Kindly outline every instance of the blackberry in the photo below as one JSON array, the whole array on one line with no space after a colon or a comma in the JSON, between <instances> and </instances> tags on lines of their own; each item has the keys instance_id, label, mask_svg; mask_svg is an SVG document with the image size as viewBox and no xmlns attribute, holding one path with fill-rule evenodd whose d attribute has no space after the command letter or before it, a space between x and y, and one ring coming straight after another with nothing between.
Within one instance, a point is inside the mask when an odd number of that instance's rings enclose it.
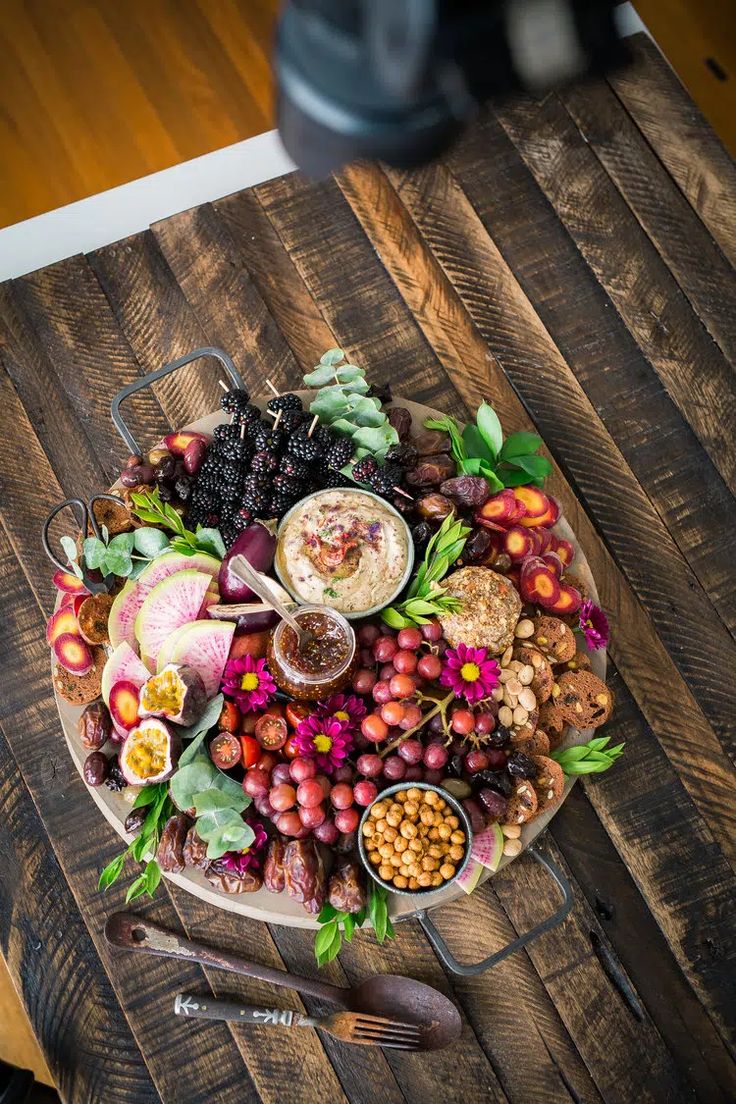
<instances>
[{"instance_id":1,"label":"blackberry","mask_svg":"<svg viewBox=\"0 0 736 1104\"><path fill-rule=\"evenodd\" d=\"M213 435L214 442L222 442L228 440L235 440L240 438L240 427L233 423L221 423L214 428Z\"/></svg>"},{"instance_id":2,"label":"blackberry","mask_svg":"<svg viewBox=\"0 0 736 1104\"><path fill-rule=\"evenodd\" d=\"M240 532L249 526L253 516L247 508L243 507L235 514L232 521L232 525L236 532Z\"/></svg>"},{"instance_id":3,"label":"blackberry","mask_svg":"<svg viewBox=\"0 0 736 1104\"><path fill-rule=\"evenodd\" d=\"M271 428L260 429L253 434L252 439L257 451L267 450L277 452L283 446L285 439L285 433L279 428L275 429Z\"/></svg>"},{"instance_id":4,"label":"blackberry","mask_svg":"<svg viewBox=\"0 0 736 1104\"><path fill-rule=\"evenodd\" d=\"M416 448L408 443L400 443L391 446L386 453L385 459L388 462L399 464L402 468L409 468L414 467L417 462L418 456Z\"/></svg>"},{"instance_id":5,"label":"blackberry","mask_svg":"<svg viewBox=\"0 0 736 1104\"><path fill-rule=\"evenodd\" d=\"M351 485L352 481L338 470L334 468L328 468L324 473L324 477L320 480L322 489L331 489Z\"/></svg>"},{"instance_id":6,"label":"blackberry","mask_svg":"<svg viewBox=\"0 0 736 1104\"><path fill-rule=\"evenodd\" d=\"M225 392L220 399L220 405L222 410L230 414L234 414L249 404L250 396L247 390L234 388Z\"/></svg>"},{"instance_id":7,"label":"blackberry","mask_svg":"<svg viewBox=\"0 0 736 1104\"><path fill-rule=\"evenodd\" d=\"M237 486L242 482L243 476L243 471L239 464L229 461L223 464L220 474L219 483L221 489L233 486Z\"/></svg>"},{"instance_id":8,"label":"blackberry","mask_svg":"<svg viewBox=\"0 0 736 1104\"><path fill-rule=\"evenodd\" d=\"M276 471L279 465L278 457L275 451L267 449L256 451L253 456L250 467L252 472L261 473L271 473Z\"/></svg>"},{"instance_id":9,"label":"blackberry","mask_svg":"<svg viewBox=\"0 0 736 1104\"><path fill-rule=\"evenodd\" d=\"M224 459L238 463L242 463L248 460L253 452L250 440L237 438L239 439L227 440L222 443L219 453Z\"/></svg>"},{"instance_id":10,"label":"blackberry","mask_svg":"<svg viewBox=\"0 0 736 1104\"><path fill-rule=\"evenodd\" d=\"M233 418L234 424L239 426L246 425L246 427L261 419L261 413L258 407L252 404L249 404L234 413Z\"/></svg>"},{"instance_id":11,"label":"blackberry","mask_svg":"<svg viewBox=\"0 0 736 1104\"><path fill-rule=\"evenodd\" d=\"M343 437L337 437L333 435L332 439L324 453L324 460L329 468L338 469L342 468L351 459L353 452L353 447L349 438Z\"/></svg>"},{"instance_id":12,"label":"blackberry","mask_svg":"<svg viewBox=\"0 0 736 1104\"><path fill-rule=\"evenodd\" d=\"M310 477L311 473L308 464L294 456L287 453L281 459L279 465L279 469L283 474L298 480L305 483Z\"/></svg>"},{"instance_id":13,"label":"blackberry","mask_svg":"<svg viewBox=\"0 0 736 1104\"><path fill-rule=\"evenodd\" d=\"M212 508L215 503L215 499L209 488L204 488L198 484L192 495L191 504L194 509L206 512Z\"/></svg>"},{"instance_id":14,"label":"blackberry","mask_svg":"<svg viewBox=\"0 0 736 1104\"><path fill-rule=\"evenodd\" d=\"M362 483L367 483L377 470L378 466L377 461L371 456L366 456L354 465L352 471L352 475L354 479Z\"/></svg>"},{"instance_id":15,"label":"blackberry","mask_svg":"<svg viewBox=\"0 0 736 1104\"><path fill-rule=\"evenodd\" d=\"M303 407L302 401L296 394L290 393L275 396L268 401L266 405L266 410L276 413L280 410L285 411L301 411Z\"/></svg>"},{"instance_id":16,"label":"blackberry","mask_svg":"<svg viewBox=\"0 0 736 1104\"><path fill-rule=\"evenodd\" d=\"M312 434L313 439L317 441L323 451L330 447L335 439L334 433L326 426L318 423L315 428Z\"/></svg>"},{"instance_id":17,"label":"blackberry","mask_svg":"<svg viewBox=\"0 0 736 1104\"><path fill-rule=\"evenodd\" d=\"M269 516L279 518L290 508L294 501L293 497L278 493L271 497L268 510Z\"/></svg>"},{"instance_id":18,"label":"blackberry","mask_svg":"<svg viewBox=\"0 0 736 1104\"><path fill-rule=\"evenodd\" d=\"M312 416L308 411L300 410L288 410L283 412L279 422L278 428L284 430L287 434L292 432L303 424L311 422Z\"/></svg>"},{"instance_id":19,"label":"blackberry","mask_svg":"<svg viewBox=\"0 0 736 1104\"><path fill-rule=\"evenodd\" d=\"M272 480L272 488L281 495L289 495L295 500L301 493L301 484L296 480L283 474L276 474Z\"/></svg>"},{"instance_id":20,"label":"blackberry","mask_svg":"<svg viewBox=\"0 0 736 1104\"><path fill-rule=\"evenodd\" d=\"M321 455L322 450L318 442L312 438L307 436L306 430L300 429L291 436L287 443L287 450L294 456L303 461L312 461L318 459Z\"/></svg>"},{"instance_id":21,"label":"blackberry","mask_svg":"<svg viewBox=\"0 0 736 1104\"><path fill-rule=\"evenodd\" d=\"M118 756L116 755L111 760L108 774L105 783L106 787L113 792L119 792L126 788L127 782L120 769Z\"/></svg>"},{"instance_id":22,"label":"blackberry","mask_svg":"<svg viewBox=\"0 0 736 1104\"><path fill-rule=\"evenodd\" d=\"M402 468L397 465L387 464L373 472L368 481L370 487L375 493L385 497L391 497L394 493L393 488L401 483L404 473Z\"/></svg>"}]
</instances>

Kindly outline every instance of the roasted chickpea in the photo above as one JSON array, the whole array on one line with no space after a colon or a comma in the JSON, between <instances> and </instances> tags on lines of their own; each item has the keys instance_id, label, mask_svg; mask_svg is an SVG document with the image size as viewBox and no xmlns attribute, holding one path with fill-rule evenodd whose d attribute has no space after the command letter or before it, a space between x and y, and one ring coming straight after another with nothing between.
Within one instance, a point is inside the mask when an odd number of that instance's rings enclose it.
<instances>
[{"instance_id":1,"label":"roasted chickpea","mask_svg":"<svg viewBox=\"0 0 736 1104\"><path fill-rule=\"evenodd\" d=\"M376 851L372 851L368 856L369 862L373 865L377 866L381 864L382 860L380 854Z\"/></svg>"},{"instance_id":2,"label":"roasted chickpea","mask_svg":"<svg viewBox=\"0 0 736 1104\"><path fill-rule=\"evenodd\" d=\"M376 831L382 835L385 831L388 825L385 819L381 817L381 819L377 821L375 827Z\"/></svg>"},{"instance_id":3,"label":"roasted chickpea","mask_svg":"<svg viewBox=\"0 0 736 1104\"><path fill-rule=\"evenodd\" d=\"M394 842L394 848L396 852L400 853L405 852L408 846L408 842L403 836L399 835Z\"/></svg>"},{"instance_id":4,"label":"roasted chickpea","mask_svg":"<svg viewBox=\"0 0 736 1104\"><path fill-rule=\"evenodd\" d=\"M393 882L394 886L398 889L406 889L408 886L408 879L399 873L394 876Z\"/></svg>"},{"instance_id":5,"label":"roasted chickpea","mask_svg":"<svg viewBox=\"0 0 736 1104\"><path fill-rule=\"evenodd\" d=\"M454 844L456 845L451 846L448 853L449 856L454 862L459 863L462 859L464 855L464 850L460 845Z\"/></svg>"},{"instance_id":6,"label":"roasted chickpea","mask_svg":"<svg viewBox=\"0 0 736 1104\"><path fill-rule=\"evenodd\" d=\"M417 834L417 829L415 825L408 821L405 820L400 823L399 830L402 836L408 840L415 838Z\"/></svg>"},{"instance_id":7,"label":"roasted chickpea","mask_svg":"<svg viewBox=\"0 0 736 1104\"><path fill-rule=\"evenodd\" d=\"M388 843L393 843L397 837L398 833L395 827L388 826L384 833L384 838Z\"/></svg>"},{"instance_id":8,"label":"roasted chickpea","mask_svg":"<svg viewBox=\"0 0 736 1104\"><path fill-rule=\"evenodd\" d=\"M428 871L424 871L418 875L417 880L420 887L427 887L431 886L431 875Z\"/></svg>"},{"instance_id":9,"label":"roasted chickpea","mask_svg":"<svg viewBox=\"0 0 736 1104\"><path fill-rule=\"evenodd\" d=\"M454 830L459 828L459 819L453 814L445 818L445 823L447 824Z\"/></svg>"},{"instance_id":10,"label":"roasted chickpea","mask_svg":"<svg viewBox=\"0 0 736 1104\"><path fill-rule=\"evenodd\" d=\"M367 851L372 851L376 850L377 846L376 841L372 838L365 841L365 846Z\"/></svg>"},{"instance_id":11,"label":"roasted chickpea","mask_svg":"<svg viewBox=\"0 0 736 1104\"><path fill-rule=\"evenodd\" d=\"M423 805L419 813L419 818L423 826L432 827L434 820L434 814L431 808L425 805Z\"/></svg>"},{"instance_id":12,"label":"roasted chickpea","mask_svg":"<svg viewBox=\"0 0 736 1104\"><path fill-rule=\"evenodd\" d=\"M419 888L419 883L417 877L410 877L408 881L408 886L409 890L414 891Z\"/></svg>"},{"instance_id":13,"label":"roasted chickpea","mask_svg":"<svg viewBox=\"0 0 736 1104\"><path fill-rule=\"evenodd\" d=\"M386 823L392 828L398 828L401 822L402 816L401 812L394 813L390 811L386 814Z\"/></svg>"},{"instance_id":14,"label":"roasted chickpea","mask_svg":"<svg viewBox=\"0 0 736 1104\"><path fill-rule=\"evenodd\" d=\"M436 888L442 885L443 880L441 874L437 871L432 874L431 879L431 886Z\"/></svg>"},{"instance_id":15,"label":"roasted chickpea","mask_svg":"<svg viewBox=\"0 0 736 1104\"><path fill-rule=\"evenodd\" d=\"M421 853L424 848L422 841L417 837L413 839L409 840L408 846L410 850L416 853Z\"/></svg>"},{"instance_id":16,"label":"roasted chickpea","mask_svg":"<svg viewBox=\"0 0 736 1104\"><path fill-rule=\"evenodd\" d=\"M425 803L430 806L436 806L440 800L439 796L436 792L432 791L426 791L424 798Z\"/></svg>"},{"instance_id":17,"label":"roasted chickpea","mask_svg":"<svg viewBox=\"0 0 736 1104\"><path fill-rule=\"evenodd\" d=\"M396 793L395 798L396 803L403 806L408 799L407 791L401 790Z\"/></svg>"},{"instance_id":18,"label":"roasted chickpea","mask_svg":"<svg viewBox=\"0 0 736 1104\"><path fill-rule=\"evenodd\" d=\"M444 823L438 827L439 838L444 841L448 841L451 837L452 831L450 827Z\"/></svg>"},{"instance_id":19,"label":"roasted chickpea","mask_svg":"<svg viewBox=\"0 0 736 1104\"><path fill-rule=\"evenodd\" d=\"M373 825L370 818L365 821L362 827L362 834L367 838L372 837L374 830Z\"/></svg>"},{"instance_id":20,"label":"roasted chickpea","mask_svg":"<svg viewBox=\"0 0 736 1104\"><path fill-rule=\"evenodd\" d=\"M402 860L401 855L394 853L389 857L389 864L396 868L400 867L402 864Z\"/></svg>"},{"instance_id":21,"label":"roasted chickpea","mask_svg":"<svg viewBox=\"0 0 736 1104\"><path fill-rule=\"evenodd\" d=\"M394 848L389 844L382 844L378 849L380 854L383 858L388 860L394 852Z\"/></svg>"},{"instance_id":22,"label":"roasted chickpea","mask_svg":"<svg viewBox=\"0 0 736 1104\"><path fill-rule=\"evenodd\" d=\"M425 871L433 871L438 869L439 863L437 858L434 858L426 854L421 861L422 869Z\"/></svg>"},{"instance_id":23,"label":"roasted chickpea","mask_svg":"<svg viewBox=\"0 0 736 1104\"><path fill-rule=\"evenodd\" d=\"M389 865L380 865L378 871L379 875L382 879L387 881L392 879L394 875L394 869Z\"/></svg>"},{"instance_id":24,"label":"roasted chickpea","mask_svg":"<svg viewBox=\"0 0 736 1104\"><path fill-rule=\"evenodd\" d=\"M440 837L439 836L438 828L434 826L430 828L428 834L428 838L432 841L438 841Z\"/></svg>"},{"instance_id":25,"label":"roasted chickpea","mask_svg":"<svg viewBox=\"0 0 736 1104\"><path fill-rule=\"evenodd\" d=\"M451 833L450 839L451 843L458 845L465 843L465 835L463 831L459 830L456 830Z\"/></svg>"},{"instance_id":26,"label":"roasted chickpea","mask_svg":"<svg viewBox=\"0 0 736 1104\"><path fill-rule=\"evenodd\" d=\"M378 802L373 807L370 814L371 817L377 820L382 818L385 816L388 807L385 802Z\"/></svg>"},{"instance_id":27,"label":"roasted chickpea","mask_svg":"<svg viewBox=\"0 0 736 1104\"><path fill-rule=\"evenodd\" d=\"M411 802L415 802L417 803L421 802L425 792L417 788L413 787L407 791L407 800Z\"/></svg>"},{"instance_id":28,"label":"roasted chickpea","mask_svg":"<svg viewBox=\"0 0 736 1104\"><path fill-rule=\"evenodd\" d=\"M445 880L449 880L454 877L456 871L456 867L446 862L440 867L439 873Z\"/></svg>"},{"instance_id":29,"label":"roasted chickpea","mask_svg":"<svg viewBox=\"0 0 736 1104\"><path fill-rule=\"evenodd\" d=\"M436 844L433 844L428 847L427 852L428 856L437 859L441 858L443 853L440 845Z\"/></svg>"},{"instance_id":30,"label":"roasted chickpea","mask_svg":"<svg viewBox=\"0 0 736 1104\"><path fill-rule=\"evenodd\" d=\"M419 811L419 807L416 802L407 801L404 806L404 816L409 819L414 820L418 815Z\"/></svg>"}]
</instances>

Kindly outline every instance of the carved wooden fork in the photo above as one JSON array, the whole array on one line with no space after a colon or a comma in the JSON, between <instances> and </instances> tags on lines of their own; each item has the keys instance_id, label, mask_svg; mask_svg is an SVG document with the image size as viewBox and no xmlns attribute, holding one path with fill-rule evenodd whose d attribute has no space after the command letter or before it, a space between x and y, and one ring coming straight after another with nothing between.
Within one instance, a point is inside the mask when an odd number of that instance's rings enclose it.
<instances>
[{"instance_id":1,"label":"carved wooden fork","mask_svg":"<svg viewBox=\"0 0 736 1104\"><path fill-rule=\"evenodd\" d=\"M343 1011L323 1017L311 1017L289 1010L263 1008L179 993L175 999L174 1010L177 1015L250 1024L292 1027L311 1027L323 1031L345 1042L409 1050L423 1049L420 1027L364 1013Z\"/></svg>"}]
</instances>

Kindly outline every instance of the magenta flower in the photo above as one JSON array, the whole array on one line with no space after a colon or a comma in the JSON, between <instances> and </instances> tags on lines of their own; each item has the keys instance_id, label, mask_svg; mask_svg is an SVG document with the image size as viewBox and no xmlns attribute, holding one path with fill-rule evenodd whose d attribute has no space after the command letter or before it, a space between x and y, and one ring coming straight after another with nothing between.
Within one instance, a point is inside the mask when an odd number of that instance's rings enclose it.
<instances>
[{"instance_id":1,"label":"magenta flower","mask_svg":"<svg viewBox=\"0 0 736 1104\"><path fill-rule=\"evenodd\" d=\"M265 660L248 655L228 662L225 668L222 684L223 693L234 701L242 712L246 713L264 707L274 695L276 691L276 685L266 666Z\"/></svg>"},{"instance_id":2,"label":"magenta flower","mask_svg":"<svg viewBox=\"0 0 736 1104\"><path fill-rule=\"evenodd\" d=\"M351 730L357 728L367 711L365 703L356 695L348 695L340 693L332 696L325 702L319 703L317 712L319 716L345 722Z\"/></svg>"},{"instance_id":3,"label":"magenta flower","mask_svg":"<svg viewBox=\"0 0 736 1104\"><path fill-rule=\"evenodd\" d=\"M610 635L608 620L603 610L594 604L591 600L587 599L582 603L579 613L579 630L584 636L587 647L593 650L603 649L607 646Z\"/></svg>"},{"instance_id":4,"label":"magenta flower","mask_svg":"<svg viewBox=\"0 0 736 1104\"><path fill-rule=\"evenodd\" d=\"M225 852L218 861L226 869L236 874L241 875L249 868L259 869L260 865L260 858L258 853L264 849L268 842L268 836L261 822L254 818L246 818L246 821L254 831L255 837L251 845L242 851L235 851Z\"/></svg>"},{"instance_id":5,"label":"magenta flower","mask_svg":"<svg viewBox=\"0 0 736 1104\"><path fill-rule=\"evenodd\" d=\"M346 721L314 713L300 722L292 739L299 756L314 759L319 769L329 773L344 762L353 745L353 738Z\"/></svg>"},{"instance_id":6,"label":"magenta flower","mask_svg":"<svg viewBox=\"0 0 736 1104\"><path fill-rule=\"evenodd\" d=\"M456 649L449 648L445 654L445 665L440 678L440 683L452 689L457 697L465 697L469 704L473 704L490 695L493 689L499 685L499 663L494 659L489 659L486 648L472 648L460 643Z\"/></svg>"}]
</instances>

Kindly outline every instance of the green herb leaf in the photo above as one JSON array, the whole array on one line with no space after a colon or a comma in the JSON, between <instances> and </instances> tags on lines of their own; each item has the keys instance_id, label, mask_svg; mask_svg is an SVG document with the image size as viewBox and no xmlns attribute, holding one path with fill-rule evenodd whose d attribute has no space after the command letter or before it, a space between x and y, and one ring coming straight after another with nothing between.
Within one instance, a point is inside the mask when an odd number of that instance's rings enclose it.
<instances>
[{"instance_id":1,"label":"green herb leaf","mask_svg":"<svg viewBox=\"0 0 736 1104\"><path fill-rule=\"evenodd\" d=\"M225 557L226 553L225 545L221 535L218 529L199 526L198 524L196 532L196 540L197 548L203 552L208 553L221 560Z\"/></svg>"},{"instance_id":2,"label":"green herb leaf","mask_svg":"<svg viewBox=\"0 0 736 1104\"><path fill-rule=\"evenodd\" d=\"M323 924L334 918L339 913L332 905L325 901L317 917L318 923Z\"/></svg>"},{"instance_id":3,"label":"green herb leaf","mask_svg":"<svg viewBox=\"0 0 736 1104\"><path fill-rule=\"evenodd\" d=\"M83 555L86 566L91 570L99 569L106 557L107 549L104 543L97 538L92 536L85 539L83 543Z\"/></svg>"},{"instance_id":4,"label":"green herb leaf","mask_svg":"<svg viewBox=\"0 0 736 1104\"><path fill-rule=\"evenodd\" d=\"M353 936L356 924L355 917L351 914L346 914L342 922L343 932L343 936L348 942L352 941Z\"/></svg>"},{"instance_id":5,"label":"green herb leaf","mask_svg":"<svg viewBox=\"0 0 736 1104\"><path fill-rule=\"evenodd\" d=\"M241 811L247 807L247 796L241 791L242 797L236 798L231 794L213 787L194 795L193 803L197 816L226 809Z\"/></svg>"},{"instance_id":6,"label":"green herb leaf","mask_svg":"<svg viewBox=\"0 0 736 1104\"><path fill-rule=\"evenodd\" d=\"M328 350L320 357L320 364L332 366L333 367L339 365L342 361L346 359L345 354L343 350L335 347Z\"/></svg>"},{"instance_id":7,"label":"green herb leaf","mask_svg":"<svg viewBox=\"0 0 736 1104\"><path fill-rule=\"evenodd\" d=\"M63 535L58 539L65 553L70 564L74 563L77 559L77 544L72 538L67 535Z\"/></svg>"},{"instance_id":8,"label":"green herb leaf","mask_svg":"<svg viewBox=\"0 0 736 1104\"><path fill-rule=\"evenodd\" d=\"M395 429L386 421L383 425L376 427L362 427L357 430L352 439L355 446L366 448L374 454L380 454L388 449L392 445L398 443L398 435Z\"/></svg>"},{"instance_id":9,"label":"green herb leaf","mask_svg":"<svg viewBox=\"0 0 736 1104\"><path fill-rule=\"evenodd\" d=\"M462 437L464 443L469 457L484 459L492 463L495 461L495 455L489 447L480 431L476 425L472 423L468 423L463 430Z\"/></svg>"},{"instance_id":10,"label":"green herb leaf","mask_svg":"<svg viewBox=\"0 0 736 1104\"><path fill-rule=\"evenodd\" d=\"M483 401L477 411L476 420L478 429L494 458L498 456L503 443L503 434L500 421L494 410L487 402Z\"/></svg>"},{"instance_id":11,"label":"green herb leaf","mask_svg":"<svg viewBox=\"0 0 736 1104\"><path fill-rule=\"evenodd\" d=\"M122 872L124 865L127 851L114 858L101 872L98 881L98 889L105 890L116 881Z\"/></svg>"},{"instance_id":12,"label":"green herb leaf","mask_svg":"<svg viewBox=\"0 0 736 1104\"><path fill-rule=\"evenodd\" d=\"M337 368L335 372L335 376L340 383L349 383L359 379L363 379L365 375L365 370L353 364L346 364Z\"/></svg>"},{"instance_id":13,"label":"green herb leaf","mask_svg":"<svg viewBox=\"0 0 736 1104\"><path fill-rule=\"evenodd\" d=\"M329 384L334 380L335 376L334 370L331 365L318 365L313 371L304 375L303 379L305 385L309 388L320 388Z\"/></svg>"},{"instance_id":14,"label":"green herb leaf","mask_svg":"<svg viewBox=\"0 0 736 1104\"><path fill-rule=\"evenodd\" d=\"M167 783L155 783L143 787L138 793L133 803L132 808L137 808L149 806L159 798L162 788L165 792L167 788Z\"/></svg>"},{"instance_id":15,"label":"green herb leaf","mask_svg":"<svg viewBox=\"0 0 736 1104\"><path fill-rule=\"evenodd\" d=\"M397 609L392 607L388 607L381 611L381 619L390 627L397 629L397 630L409 626L410 620L406 616L399 613Z\"/></svg>"},{"instance_id":16,"label":"green herb leaf","mask_svg":"<svg viewBox=\"0 0 736 1104\"><path fill-rule=\"evenodd\" d=\"M503 476L503 481L497 480L498 486L493 490L500 490L506 487L512 487L530 484L530 477L528 473L520 469L515 470L511 469L500 469Z\"/></svg>"},{"instance_id":17,"label":"green herb leaf","mask_svg":"<svg viewBox=\"0 0 736 1104\"><path fill-rule=\"evenodd\" d=\"M550 757L556 760L567 775L579 775L602 772L610 768L613 764L623 753L624 742L610 748L606 748L610 738L602 737L585 744L566 749L558 749L550 753Z\"/></svg>"},{"instance_id":18,"label":"green herb leaf","mask_svg":"<svg viewBox=\"0 0 736 1104\"><path fill-rule=\"evenodd\" d=\"M535 453L542 443L541 439L536 433L522 431L509 435L505 440L499 453L499 459L504 460L510 460L516 457L523 456Z\"/></svg>"},{"instance_id":19,"label":"green herb leaf","mask_svg":"<svg viewBox=\"0 0 736 1104\"><path fill-rule=\"evenodd\" d=\"M528 473L534 479L543 479L550 474L552 467L550 461L544 457L536 455L527 455L523 456L517 456L513 460L508 462Z\"/></svg>"}]
</instances>

